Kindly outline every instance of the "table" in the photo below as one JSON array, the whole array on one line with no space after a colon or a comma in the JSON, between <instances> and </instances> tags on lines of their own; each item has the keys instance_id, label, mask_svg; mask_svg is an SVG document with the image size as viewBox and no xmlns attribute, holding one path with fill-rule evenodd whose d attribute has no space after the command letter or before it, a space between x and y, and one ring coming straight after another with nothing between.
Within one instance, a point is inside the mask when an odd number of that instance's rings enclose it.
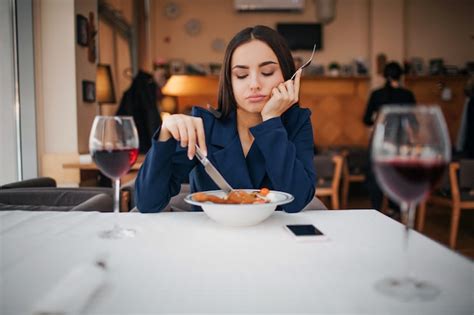
<instances>
[{"instance_id":1,"label":"table","mask_svg":"<svg viewBox=\"0 0 474 315\"><path fill-rule=\"evenodd\" d=\"M98 186L97 180L99 173L99 169L94 162L90 161L91 162L64 163L62 166L65 169L78 169L80 173L80 181L79 186ZM121 177L121 183L124 184L132 180L136 177L138 171L142 165L146 155L140 154L137 159L137 162L133 165L128 173Z\"/></svg>"},{"instance_id":2,"label":"table","mask_svg":"<svg viewBox=\"0 0 474 315\"><path fill-rule=\"evenodd\" d=\"M36 212L10 211L0 212L0 229L2 295L0 313L5 314L25 314L44 292L46 292L74 266L92 261L102 254L108 256L107 289L89 308L93 314L126 314L172 312L312 313L473 314L474 281L473 262L416 232L411 233L409 256L412 269L419 277L439 285L442 290L437 299L430 301L402 302L382 295L374 290L374 283L384 277L401 273L403 268L403 226L374 210L352 210L347 211L307 211L296 214L276 212L264 222L254 227L240 228L228 228L211 221L203 212L146 214L136 213L120 213L120 224L138 229L137 238L122 240L105 240L97 238L97 231L111 227L112 214L93 212ZM282 226L296 223L314 224L331 239L323 242L303 242L294 240Z\"/></svg>"}]
</instances>

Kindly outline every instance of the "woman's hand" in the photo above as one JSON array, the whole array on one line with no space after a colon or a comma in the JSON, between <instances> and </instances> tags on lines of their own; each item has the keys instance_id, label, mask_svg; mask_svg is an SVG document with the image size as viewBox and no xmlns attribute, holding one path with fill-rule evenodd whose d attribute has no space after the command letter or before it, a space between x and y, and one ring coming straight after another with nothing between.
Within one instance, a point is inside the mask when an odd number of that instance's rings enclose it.
<instances>
[{"instance_id":1,"label":"woman's hand","mask_svg":"<svg viewBox=\"0 0 474 315\"><path fill-rule=\"evenodd\" d=\"M175 114L167 117L163 122L159 136L157 141L166 141L172 137L178 141L180 141L181 147L188 147L187 155L190 160L195 156L195 144L198 144L205 155L207 155L207 151L203 122L201 118L180 114Z\"/></svg>"},{"instance_id":2,"label":"woman's hand","mask_svg":"<svg viewBox=\"0 0 474 315\"><path fill-rule=\"evenodd\" d=\"M268 102L264 106L261 113L263 121L265 121L272 118L281 116L290 106L298 102L299 98L300 79L302 70L298 70L294 80L289 80L285 82L281 83L276 87L272 89L272 95Z\"/></svg>"}]
</instances>

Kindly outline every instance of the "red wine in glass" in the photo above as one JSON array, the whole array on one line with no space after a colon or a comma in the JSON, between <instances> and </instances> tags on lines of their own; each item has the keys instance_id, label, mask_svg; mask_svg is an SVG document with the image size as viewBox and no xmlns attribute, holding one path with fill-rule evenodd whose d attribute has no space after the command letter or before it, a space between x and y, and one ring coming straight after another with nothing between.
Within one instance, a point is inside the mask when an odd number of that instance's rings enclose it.
<instances>
[{"instance_id":1,"label":"red wine in glass","mask_svg":"<svg viewBox=\"0 0 474 315\"><path fill-rule=\"evenodd\" d=\"M406 223L404 238L404 263L405 267L401 276L392 276L382 279L376 283L376 289L383 294L407 301L419 299L424 300L435 299L441 291L437 285L417 278L410 271L408 260L409 256L408 249L410 230L413 225L416 206L434 187L441 179L451 156L451 147L445 121L439 106L398 106L390 105L383 108L377 119L372 139L371 156L375 175L380 186L386 195L398 202Z\"/></svg>"},{"instance_id":2,"label":"red wine in glass","mask_svg":"<svg viewBox=\"0 0 474 315\"><path fill-rule=\"evenodd\" d=\"M138 156L138 149L134 148L129 149L97 150L92 150L91 154L94 161L103 173L110 178L117 178L121 177L127 173L136 161Z\"/></svg>"},{"instance_id":3,"label":"red wine in glass","mask_svg":"<svg viewBox=\"0 0 474 315\"><path fill-rule=\"evenodd\" d=\"M133 118L129 116L97 116L94 120L89 139L89 149L94 162L103 173L113 181L114 185L114 214L115 223L112 229L99 232L100 237L110 239L118 239L128 237L133 237L137 232L133 229L120 227L117 222L119 218L120 204L120 178L126 174L137 160L139 143L137 130Z\"/></svg>"},{"instance_id":4,"label":"red wine in glass","mask_svg":"<svg viewBox=\"0 0 474 315\"><path fill-rule=\"evenodd\" d=\"M373 166L378 179L385 188L391 192L387 193L397 200L404 201L417 202L424 198L439 182L443 175L447 165L447 162L443 160L427 159L412 159L391 158L382 160L375 160Z\"/></svg>"}]
</instances>

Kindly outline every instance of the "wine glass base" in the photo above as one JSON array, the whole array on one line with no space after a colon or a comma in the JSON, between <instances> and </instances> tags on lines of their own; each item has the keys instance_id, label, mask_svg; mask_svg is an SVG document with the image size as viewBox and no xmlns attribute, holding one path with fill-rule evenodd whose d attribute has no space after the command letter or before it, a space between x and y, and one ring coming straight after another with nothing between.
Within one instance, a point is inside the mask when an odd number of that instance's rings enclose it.
<instances>
[{"instance_id":1,"label":"wine glass base","mask_svg":"<svg viewBox=\"0 0 474 315\"><path fill-rule=\"evenodd\" d=\"M117 239L130 238L135 237L136 233L136 230L127 228L123 228L116 226L111 230L101 231L99 234L100 237L106 239Z\"/></svg>"},{"instance_id":2,"label":"wine glass base","mask_svg":"<svg viewBox=\"0 0 474 315\"><path fill-rule=\"evenodd\" d=\"M436 298L440 293L440 289L433 285L429 283L424 281L420 281L412 278L407 277L405 278L387 278L377 282L375 285L376 290L385 295L404 301L422 300L423 301L432 300Z\"/></svg>"}]
</instances>

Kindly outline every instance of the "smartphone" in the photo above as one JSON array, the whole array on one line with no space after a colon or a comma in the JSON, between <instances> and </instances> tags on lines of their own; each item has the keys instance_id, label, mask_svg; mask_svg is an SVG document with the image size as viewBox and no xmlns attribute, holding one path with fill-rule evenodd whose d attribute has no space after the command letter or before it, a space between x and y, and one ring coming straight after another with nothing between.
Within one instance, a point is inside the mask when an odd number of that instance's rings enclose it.
<instances>
[{"instance_id":1,"label":"smartphone","mask_svg":"<svg viewBox=\"0 0 474 315\"><path fill-rule=\"evenodd\" d=\"M328 240L327 236L313 225L309 224L297 224L293 225L286 225L285 228L298 240Z\"/></svg>"}]
</instances>

